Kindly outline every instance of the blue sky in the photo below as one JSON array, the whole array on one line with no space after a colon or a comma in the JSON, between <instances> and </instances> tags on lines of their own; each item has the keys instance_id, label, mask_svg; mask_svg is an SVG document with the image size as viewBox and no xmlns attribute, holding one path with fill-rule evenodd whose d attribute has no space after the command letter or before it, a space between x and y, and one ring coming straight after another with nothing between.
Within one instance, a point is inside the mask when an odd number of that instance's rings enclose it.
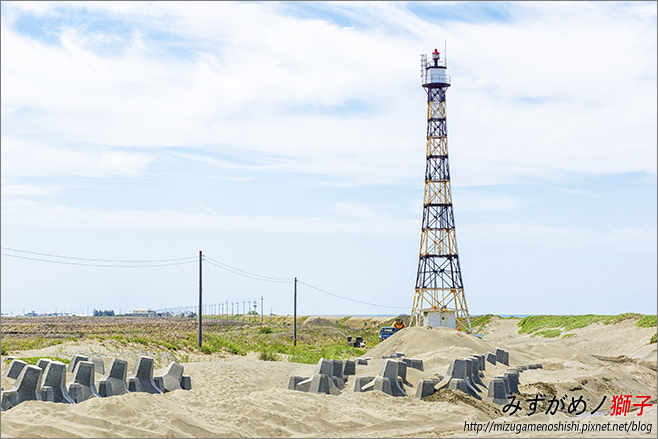
<instances>
[{"instance_id":1,"label":"blue sky","mask_svg":"<svg viewBox=\"0 0 658 439\"><path fill-rule=\"evenodd\" d=\"M297 310L302 314L409 314L419 252L425 158L426 96L420 84L420 54L446 47L452 85L447 94L447 119L454 211L466 298L471 313L521 314L656 313L656 118L656 3L652 2L210 2L195 3L160 2L2 2L2 15L2 206L2 312L85 312L94 308L122 310L194 305L198 297L198 250L214 260L269 279L244 276L204 263L204 296L209 303L264 299L265 312L292 314L292 277L353 302L299 285ZM181 265L90 261L70 258L134 261L180 259ZM105 267L89 265L137 265L141 267ZM69 263L43 262L15 256Z\"/></svg>"}]
</instances>

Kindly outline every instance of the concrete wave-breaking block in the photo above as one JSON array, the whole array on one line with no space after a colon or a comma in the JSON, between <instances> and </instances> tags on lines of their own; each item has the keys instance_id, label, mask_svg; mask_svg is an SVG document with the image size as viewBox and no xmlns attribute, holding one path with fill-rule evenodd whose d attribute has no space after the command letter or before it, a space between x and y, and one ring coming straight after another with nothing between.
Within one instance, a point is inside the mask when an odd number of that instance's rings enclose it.
<instances>
[{"instance_id":1,"label":"concrete wave-breaking block","mask_svg":"<svg viewBox=\"0 0 658 439\"><path fill-rule=\"evenodd\" d=\"M49 361L43 372L41 382L41 399L44 401L48 401L58 403L65 403L72 404L74 403L73 399L69 396L66 386L66 366L64 363L57 361Z\"/></svg>"},{"instance_id":2,"label":"concrete wave-breaking block","mask_svg":"<svg viewBox=\"0 0 658 439\"><path fill-rule=\"evenodd\" d=\"M494 365L496 365L497 361L497 358L495 354L491 353L487 353L486 360L488 362Z\"/></svg>"},{"instance_id":3,"label":"concrete wave-breaking block","mask_svg":"<svg viewBox=\"0 0 658 439\"><path fill-rule=\"evenodd\" d=\"M356 364L361 365L368 365L368 359L362 358L356 358L355 360Z\"/></svg>"},{"instance_id":4,"label":"concrete wave-breaking block","mask_svg":"<svg viewBox=\"0 0 658 439\"><path fill-rule=\"evenodd\" d=\"M479 370L484 371L485 369L485 364L486 360L484 355L476 354L474 354L473 357L475 357L478 359L479 363Z\"/></svg>"},{"instance_id":5,"label":"concrete wave-breaking block","mask_svg":"<svg viewBox=\"0 0 658 439\"><path fill-rule=\"evenodd\" d=\"M386 359L380 370L380 373L370 382L361 387L361 391L380 390L392 396L398 397L401 396L407 396L406 392L404 389L402 377L399 376L399 364L403 364L406 372L406 364L393 359ZM385 377L387 380L380 379Z\"/></svg>"},{"instance_id":6,"label":"concrete wave-breaking block","mask_svg":"<svg viewBox=\"0 0 658 439\"><path fill-rule=\"evenodd\" d=\"M156 378L161 378L163 382L163 391L168 392L181 389L180 382L183 375L184 368L180 364L175 362L171 362L163 373L157 376Z\"/></svg>"},{"instance_id":7,"label":"concrete wave-breaking block","mask_svg":"<svg viewBox=\"0 0 658 439\"><path fill-rule=\"evenodd\" d=\"M481 387L487 388L487 387L480 377L479 360L475 357L470 357L465 359L471 362L471 369L470 378L473 384L479 386L483 386Z\"/></svg>"},{"instance_id":8,"label":"concrete wave-breaking block","mask_svg":"<svg viewBox=\"0 0 658 439\"><path fill-rule=\"evenodd\" d=\"M441 380L423 378L418 383L416 391L415 398L421 399L434 393L436 384Z\"/></svg>"},{"instance_id":9,"label":"concrete wave-breaking block","mask_svg":"<svg viewBox=\"0 0 658 439\"><path fill-rule=\"evenodd\" d=\"M89 358L85 356L76 354L72 358L68 366L67 371L69 372L73 372L78 362L83 361L89 361Z\"/></svg>"},{"instance_id":10,"label":"concrete wave-breaking block","mask_svg":"<svg viewBox=\"0 0 658 439\"><path fill-rule=\"evenodd\" d=\"M185 390L191 390L192 387L191 378L192 377L183 375L181 378L180 384L182 389Z\"/></svg>"},{"instance_id":11,"label":"concrete wave-breaking block","mask_svg":"<svg viewBox=\"0 0 658 439\"><path fill-rule=\"evenodd\" d=\"M343 368L342 372L344 376L355 375L355 370L356 362L353 360L349 360L347 359L343 361Z\"/></svg>"},{"instance_id":12,"label":"concrete wave-breaking block","mask_svg":"<svg viewBox=\"0 0 658 439\"><path fill-rule=\"evenodd\" d=\"M509 380L507 376L503 375L498 375L493 378L497 378L503 380L503 381L505 385L505 389L506 395L510 395L511 394L511 390Z\"/></svg>"},{"instance_id":13,"label":"concrete wave-breaking block","mask_svg":"<svg viewBox=\"0 0 658 439\"><path fill-rule=\"evenodd\" d=\"M418 370L423 371L423 360L421 359L415 359L403 358L400 360L406 364L408 368L413 368Z\"/></svg>"},{"instance_id":14,"label":"concrete wave-breaking block","mask_svg":"<svg viewBox=\"0 0 658 439\"><path fill-rule=\"evenodd\" d=\"M103 359L95 357L92 357L90 361L94 362L95 369L95 373L105 374L105 365Z\"/></svg>"},{"instance_id":15,"label":"concrete wave-breaking block","mask_svg":"<svg viewBox=\"0 0 658 439\"><path fill-rule=\"evenodd\" d=\"M509 353L506 351L500 348L496 348L494 353L496 356L496 361L505 365L509 365Z\"/></svg>"},{"instance_id":16,"label":"concrete wave-breaking block","mask_svg":"<svg viewBox=\"0 0 658 439\"><path fill-rule=\"evenodd\" d=\"M10 378L17 379L22 371L27 365L27 362L17 359L13 359L10 363L5 372L5 376Z\"/></svg>"},{"instance_id":17,"label":"concrete wave-breaking block","mask_svg":"<svg viewBox=\"0 0 658 439\"><path fill-rule=\"evenodd\" d=\"M337 377L343 378L343 371L342 373L343 367L343 362L340 360L333 359L335 360L331 360L333 364L332 376Z\"/></svg>"},{"instance_id":18,"label":"concrete wave-breaking block","mask_svg":"<svg viewBox=\"0 0 658 439\"><path fill-rule=\"evenodd\" d=\"M482 391L474 380L474 360L469 358L462 358L465 362L466 368L466 377L470 382L470 384L478 393Z\"/></svg>"},{"instance_id":19,"label":"concrete wave-breaking block","mask_svg":"<svg viewBox=\"0 0 658 439\"><path fill-rule=\"evenodd\" d=\"M78 361L73 372L72 382L68 386L68 392L71 398L75 403L79 403L88 399L96 397L100 397L96 389L94 382L95 368L93 362L89 361Z\"/></svg>"},{"instance_id":20,"label":"concrete wave-breaking block","mask_svg":"<svg viewBox=\"0 0 658 439\"><path fill-rule=\"evenodd\" d=\"M363 392L367 391L367 390L363 390L363 387L367 384L371 382L376 378L372 376L361 376L355 378L354 391L355 392ZM368 389L368 390L372 390L373 389Z\"/></svg>"},{"instance_id":21,"label":"concrete wave-breaking block","mask_svg":"<svg viewBox=\"0 0 658 439\"><path fill-rule=\"evenodd\" d=\"M341 390L344 386L344 381L342 377L343 361L325 359L323 358L318 361L312 377L303 377L293 376L290 378L288 388L311 393L323 393L337 395L341 394ZM340 373L339 377L333 375Z\"/></svg>"},{"instance_id":22,"label":"concrete wave-breaking block","mask_svg":"<svg viewBox=\"0 0 658 439\"><path fill-rule=\"evenodd\" d=\"M116 358L115 357L110 363L107 372L98 382L97 390L99 395L102 397L114 396L128 393L128 389L126 380L127 372L127 361Z\"/></svg>"},{"instance_id":23,"label":"concrete wave-breaking block","mask_svg":"<svg viewBox=\"0 0 658 439\"><path fill-rule=\"evenodd\" d=\"M336 385L335 387L334 381L331 376L323 374L316 374L311 377L311 381L308 393L323 393L335 395L340 395L341 393L340 389Z\"/></svg>"},{"instance_id":24,"label":"concrete wave-breaking block","mask_svg":"<svg viewBox=\"0 0 658 439\"><path fill-rule=\"evenodd\" d=\"M505 382L501 378L496 377L489 381L489 387L487 396L485 401L492 403L500 405L506 405L510 403L507 397Z\"/></svg>"},{"instance_id":25,"label":"concrete wave-breaking block","mask_svg":"<svg viewBox=\"0 0 658 439\"><path fill-rule=\"evenodd\" d=\"M129 391L134 392L143 392L153 394L159 394L163 393L156 384L153 378L153 368L154 362L153 358L145 356L141 356L135 365L133 372L128 378L127 381Z\"/></svg>"},{"instance_id":26,"label":"concrete wave-breaking block","mask_svg":"<svg viewBox=\"0 0 658 439\"><path fill-rule=\"evenodd\" d=\"M42 358L37 361L36 366L40 368L44 371L45 371L46 367L52 360L46 358Z\"/></svg>"},{"instance_id":27,"label":"concrete wave-breaking block","mask_svg":"<svg viewBox=\"0 0 658 439\"><path fill-rule=\"evenodd\" d=\"M459 389L472 396L478 399L481 399L477 389L474 386L468 374L468 368L466 359L455 358L451 362L445 377L435 386L435 390L439 390L443 388L449 388L453 390L456 388L450 384L453 379L459 379L464 381L465 386L459 385Z\"/></svg>"},{"instance_id":28,"label":"concrete wave-breaking block","mask_svg":"<svg viewBox=\"0 0 658 439\"><path fill-rule=\"evenodd\" d=\"M520 393L518 388L519 380L519 375L517 370L515 369L508 369L504 374L505 377L507 377L510 389L510 394L518 394Z\"/></svg>"},{"instance_id":29,"label":"concrete wave-breaking block","mask_svg":"<svg viewBox=\"0 0 658 439\"><path fill-rule=\"evenodd\" d=\"M298 376L291 376L289 380L288 389L293 390L297 390L297 385L301 382L307 379L306 377Z\"/></svg>"},{"instance_id":30,"label":"concrete wave-breaking block","mask_svg":"<svg viewBox=\"0 0 658 439\"><path fill-rule=\"evenodd\" d=\"M445 388L452 390L459 390L465 393L470 395L479 400L483 398L477 393L472 391L472 386L467 383L465 379L457 378L451 378L448 384Z\"/></svg>"},{"instance_id":31,"label":"concrete wave-breaking block","mask_svg":"<svg viewBox=\"0 0 658 439\"><path fill-rule=\"evenodd\" d=\"M43 372L41 368L33 365L24 365L13 386L10 390L2 392L0 405L5 411L25 401L32 400L41 400L40 384L41 378Z\"/></svg>"},{"instance_id":32,"label":"concrete wave-breaking block","mask_svg":"<svg viewBox=\"0 0 658 439\"><path fill-rule=\"evenodd\" d=\"M332 360L328 359L321 358L318 362L314 371L313 374L314 375L318 374L333 375L334 368Z\"/></svg>"}]
</instances>

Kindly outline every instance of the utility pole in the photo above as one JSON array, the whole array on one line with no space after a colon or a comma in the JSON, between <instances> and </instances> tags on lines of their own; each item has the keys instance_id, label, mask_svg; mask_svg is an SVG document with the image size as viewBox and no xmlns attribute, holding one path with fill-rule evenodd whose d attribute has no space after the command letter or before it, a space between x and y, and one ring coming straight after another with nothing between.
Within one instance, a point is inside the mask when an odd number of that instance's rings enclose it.
<instances>
[{"instance_id":1,"label":"utility pole","mask_svg":"<svg viewBox=\"0 0 658 439\"><path fill-rule=\"evenodd\" d=\"M294 281L294 328L293 341L293 345L296 346L297 340L297 279L295 276Z\"/></svg>"},{"instance_id":2,"label":"utility pole","mask_svg":"<svg viewBox=\"0 0 658 439\"><path fill-rule=\"evenodd\" d=\"M261 296L261 323L263 323L264 316L263 313L263 296Z\"/></svg>"},{"instance_id":3,"label":"utility pole","mask_svg":"<svg viewBox=\"0 0 658 439\"><path fill-rule=\"evenodd\" d=\"M198 343L199 347L202 347L202 289L202 251L199 251L199 304L198 327Z\"/></svg>"}]
</instances>

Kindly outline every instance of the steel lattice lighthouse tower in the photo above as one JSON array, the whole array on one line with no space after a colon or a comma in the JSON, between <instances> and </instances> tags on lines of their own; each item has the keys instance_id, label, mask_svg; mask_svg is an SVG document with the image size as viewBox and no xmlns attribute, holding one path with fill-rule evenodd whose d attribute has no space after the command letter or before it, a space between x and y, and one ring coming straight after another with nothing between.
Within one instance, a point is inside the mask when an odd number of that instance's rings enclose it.
<instances>
[{"instance_id":1,"label":"steel lattice lighthouse tower","mask_svg":"<svg viewBox=\"0 0 658 439\"><path fill-rule=\"evenodd\" d=\"M443 60L436 48L432 55L432 61L428 63L426 55L421 55L421 69L422 85L427 93L427 140L423 214L419 262L411 317L412 323L418 326L446 326L471 332L470 319L465 299L457 246L452 204L448 155L446 116L446 91L450 84L450 78L446 73L447 66L445 56Z\"/></svg>"}]
</instances>

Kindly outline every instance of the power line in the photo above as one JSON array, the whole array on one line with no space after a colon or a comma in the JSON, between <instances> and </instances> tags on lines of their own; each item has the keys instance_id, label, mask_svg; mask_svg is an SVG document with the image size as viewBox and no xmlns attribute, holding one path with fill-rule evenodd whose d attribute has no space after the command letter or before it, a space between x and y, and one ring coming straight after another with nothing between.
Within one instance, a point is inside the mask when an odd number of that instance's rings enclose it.
<instances>
[{"instance_id":1,"label":"power line","mask_svg":"<svg viewBox=\"0 0 658 439\"><path fill-rule=\"evenodd\" d=\"M290 279L278 278L260 275L255 273L248 272L228 265L215 260L204 255L204 261L212 265L235 274L238 275L260 281L274 283L289 283L292 281Z\"/></svg>"},{"instance_id":2,"label":"power line","mask_svg":"<svg viewBox=\"0 0 658 439\"><path fill-rule=\"evenodd\" d=\"M51 260L15 255L4 253L0 253L4 256L23 259L43 262L56 263L60 264L82 266L103 267L126 268L141 268L158 267L189 264L196 262L193 260L160 264L136 265L118 265L100 264L84 263L63 261Z\"/></svg>"},{"instance_id":3,"label":"power line","mask_svg":"<svg viewBox=\"0 0 658 439\"><path fill-rule=\"evenodd\" d=\"M300 283L320 292L336 297L346 300L367 305L386 308L403 309L407 309L407 307L403 307L383 305L371 303L354 299L347 297L342 296L326 291L304 282L298 279L298 283Z\"/></svg>"},{"instance_id":4,"label":"power line","mask_svg":"<svg viewBox=\"0 0 658 439\"><path fill-rule=\"evenodd\" d=\"M196 260L195 256L182 258L166 259L144 260L125 260L103 259L86 258L66 256L49 254L15 249L5 247L1 247L2 249L10 251L30 254L50 257L57 258L79 260L89 261L104 262L134 263L151 263L168 262L179 261ZM13 256L9 255L5 254L7 256Z\"/></svg>"}]
</instances>

